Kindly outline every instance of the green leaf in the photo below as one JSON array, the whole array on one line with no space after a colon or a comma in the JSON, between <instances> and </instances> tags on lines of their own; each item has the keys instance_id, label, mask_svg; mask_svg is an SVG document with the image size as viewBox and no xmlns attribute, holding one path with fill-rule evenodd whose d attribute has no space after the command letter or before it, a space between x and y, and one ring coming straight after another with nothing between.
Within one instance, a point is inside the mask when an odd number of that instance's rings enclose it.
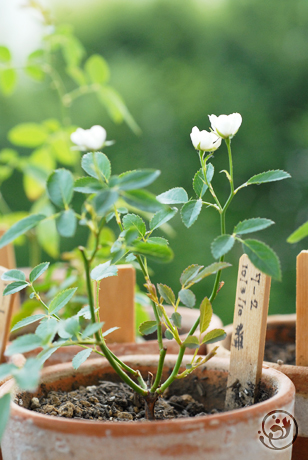
<instances>
[{"instance_id":1,"label":"green leaf","mask_svg":"<svg viewBox=\"0 0 308 460\"><path fill-rule=\"evenodd\" d=\"M181 328L182 326L182 317L179 312L174 312L173 314L172 312L171 318L173 322L174 326L178 327L176 328Z\"/></svg>"},{"instance_id":2,"label":"green leaf","mask_svg":"<svg viewBox=\"0 0 308 460\"><path fill-rule=\"evenodd\" d=\"M157 284L158 291L161 297L168 303L172 305L174 305L176 300L175 297L175 295L173 291L169 286L162 284Z\"/></svg>"},{"instance_id":3,"label":"green leaf","mask_svg":"<svg viewBox=\"0 0 308 460\"><path fill-rule=\"evenodd\" d=\"M259 231L264 229L270 226L275 223L272 220L263 218L251 218L253 219L248 219L238 223L234 228L233 234L238 234L238 235L250 233Z\"/></svg>"},{"instance_id":4,"label":"green leaf","mask_svg":"<svg viewBox=\"0 0 308 460\"><path fill-rule=\"evenodd\" d=\"M208 328L210 324L213 312L212 309L211 303L207 297L205 297L202 302L200 306L200 330L201 334L205 332Z\"/></svg>"},{"instance_id":5,"label":"green leaf","mask_svg":"<svg viewBox=\"0 0 308 460\"><path fill-rule=\"evenodd\" d=\"M85 318L85 319L89 319L90 321L91 317L91 311L89 305L87 305L83 307L77 314L77 316L81 316Z\"/></svg>"},{"instance_id":6,"label":"green leaf","mask_svg":"<svg viewBox=\"0 0 308 460\"><path fill-rule=\"evenodd\" d=\"M0 365L0 382L1 382L8 377L13 374L13 372L17 369L18 369L16 365L12 363L5 363Z\"/></svg>"},{"instance_id":7,"label":"green leaf","mask_svg":"<svg viewBox=\"0 0 308 460\"><path fill-rule=\"evenodd\" d=\"M157 261L166 263L173 259L173 251L166 245L159 244L151 242L152 243L139 241L141 242L134 243L134 245L129 249L134 253L145 255L154 259Z\"/></svg>"},{"instance_id":8,"label":"green leaf","mask_svg":"<svg viewBox=\"0 0 308 460\"><path fill-rule=\"evenodd\" d=\"M38 81L40 82L44 80L46 75L41 65L35 64L31 64L33 65L27 65L25 68L25 73L36 81Z\"/></svg>"},{"instance_id":9,"label":"green leaf","mask_svg":"<svg viewBox=\"0 0 308 460\"><path fill-rule=\"evenodd\" d=\"M274 279L281 280L281 272L279 259L273 250L262 242L255 240L246 240L242 242L243 244L243 249L255 267L264 273L274 278Z\"/></svg>"},{"instance_id":10,"label":"green leaf","mask_svg":"<svg viewBox=\"0 0 308 460\"><path fill-rule=\"evenodd\" d=\"M96 83L101 84L107 83L110 77L110 73L108 64L103 57L97 54L93 54L85 63L85 69L92 83Z\"/></svg>"},{"instance_id":11,"label":"green leaf","mask_svg":"<svg viewBox=\"0 0 308 460\"><path fill-rule=\"evenodd\" d=\"M42 275L48 268L50 264L50 262L45 262L38 265L34 268L32 270L30 273L29 278L30 282L32 283Z\"/></svg>"},{"instance_id":12,"label":"green leaf","mask_svg":"<svg viewBox=\"0 0 308 460\"><path fill-rule=\"evenodd\" d=\"M18 329L22 327L26 326L35 322L45 317L45 315L43 314L37 314L23 319L15 324L15 325L11 330L11 332L13 332Z\"/></svg>"},{"instance_id":13,"label":"green leaf","mask_svg":"<svg viewBox=\"0 0 308 460\"><path fill-rule=\"evenodd\" d=\"M96 281L99 281L105 278L113 276L117 276L118 272L118 268L114 265L109 265L111 264L110 260L105 263L101 264L94 268L91 272L91 278Z\"/></svg>"},{"instance_id":14,"label":"green leaf","mask_svg":"<svg viewBox=\"0 0 308 460\"><path fill-rule=\"evenodd\" d=\"M138 230L134 228L129 228L129 229L122 232L120 236L124 236L126 244L129 245L136 240L140 238L140 234Z\"/></svg>"},{"instance_id":15,"label":"green leaf","mask_svg":"<svg viewBox=\"0 0 308 460\"><path fill-rule=\"evenodd\" d=\"M61 208L64 208L69 205L73 197L74 181L73 175L69 170L63 169L57 169L48 177L47 184L47 192L50 199L55 205Z\"/></svg>"},{"instance_id":16,"label":"green leaf","mask_svg":"<svg viewBox=\"0 0 308 460\"><path fill-rule=\"evenodd\" d=\"M56 313L68 303L73 296L77 289L78 288L69 288L69 289L62 291L56 295L56 296L51 302L49 306L49 315L54 314Z\"/></svg>"},{"instance_id":17,"label":"green leaf","mask_svg":"<svg viewBox=\"0 0 308 460\"><path fill-rule=\"evenodd\" d=\"M181 187L175 187L161 194L156 197L159 202L169 205L172 204L186 203L188 200L188 196L186 191Z\"/></svg>"},{"instance_id":18,"label":"green leaf","mask_svg":"<svg viewBox=\"0 0 308 460\"><path fill-rule=\"evenodd\" d=\"M141 130L128 110L121 96L110 86L104 85L97 94L100 102L107 110L112 120L116 123L120 123L124 120L130 128L135 134L139 135L141 134Z\"/></svg>"},{"instance_id":19,"label":"green leaf","mask_svg":"<svg viewBox=\"0 0 308 460\"><path fill-rule=\"evenodd\" d=\"M85 52L83 46L79 40L75 36L71 35L67 35L61 39L60 43L62 50L63 56L66 62L68 67L78 67L80 64L83 56Z\"/></svg>"},{"instance_id":20,"label":"green leaf","mask_svg":"<svg viewBox=\"0 0 308 460\"><path fill-rule=\"evenodd\" d=\"M79 319L80 318L75 316L68 319L64 322L64 329L68 336L68 337L72 337L77 336L78 333L80 329ZM62 338L62 335L60 335L60 328L59 330L59 334Z\"/></svg>"},{"instance_id":21,"label":"green leaf","mask_svg":"<svg viewBox=\"0 0 308 460\"><path fill-rule=\"evenodd\" d=\"M87 83L85 75L83 71L83 70L78 67L74 66L69 66L65 69L67 74L74 80L77 85L82 86L86 85Z\"/></svg>"},{"instance_id":22,"label":"green leaf","mask_svg":"<svg viewBox=\"0 0 308 460\"><path fill-rule=\"evenodd\" d=\"M211 251L214 258L217 259L221 257L227 253L231 250L235 242L235 238L233 236L229 235L220 235L212 242L211 247Z\"/></svg>"},{"instance_id":23,"label":"green leaf","mask_svg":"<svg viewBox=\"0 0 308 460\"><path fill-rule=\"evenodd\" d=\"M246 184L249 185L255 184L259 184L276 181L282 180L291 177L290 174L284 171L280 170L273 170L265 172L255 175L248 180Z\"/></svg>"},{"instance_id":24,"label":"green leaf","mask_svg":"<svg viewBox=\"0 0 308 460\"><path fill-rule=\"evenodd\" d=\"M202 167L195 175L193 181L193 187L196 194L199 198L202 198L206 191L207 191L208 187L205 180L203 172L203 171ZM210 162L208 165L207 163L206 174L208 183L210 183L212 180L214 173L214 167Z\"/></svg>"},{"instance_id":25,"label":"green leaf","mask_svg":"<svg viewBox=\"0 0 308 460\"><path fill-rule=\"evenodd\" d=\"M40 337L42 341L42 345L46 345L52 342L59 328L59 322L54 318L46 318L46 320L41 321L35 332L36 335Z\"/></svg>"},{"instance_id":26,"label":"green leaf","mask_svg":"<svg viewBox=\"0 0 308 460\"><path fill-rule=\"evenodd\" d=\"M121 329L118 327L113 327L111 328L101 334L103 335L101 336L105 337L116 330Z\"/></svg>"},{"instance_id":27,"label":"green leaf","mask_svg":"<svg viewBox=\"0 0 308 460\"><path fill-rule=\"evenodd\" d=\"M99 215L104 215L116 202L118 198L118 193L114 190L106 189L96 195L93 201L94 206L96 211Z\"/></svg>"},{"instance_id":28,"label":"green leaf","mask_svg":"<svg viewBox=\"0 0 308 460\"><path fill-rule=\"evenodd\" d=\"M108 181L111 175L111 164L109 160L105 154L100 152L90 152L82 156L81 165L85 172L94 178L104 180L104 183Z\"/></svg>"},{"instance_id":29,"label":"green leaf","mask_svg":"<svg viewBox=\"0 0 308 460\"><path fill-rule=\"evenodd\" d=\"M308 222L307 222L302 225L288 237L287 242L290 243L296 243L300 241L304 238L308 236Z\"/></svg>"},{"instance_id":30,"label":"green leaf","mask_svg":"<svg viewBox=\"0 0 308 460\"><path fill-rule=\"evenodd\" d=\"M174 338L174 337L171 331L167 329L166 330L164 334L167 340L173 340Z\"/></svg>"},{"instance_id":31,"label":"green leaf","mask_svg":"<svg viewBox=\"0 0 308 460\"><path fill-rule=\"evenodd\" d=\"M192 280L194 284L200 281L206 277L210 275L214 274L218 271L231 266L231 264L224 262L215 262L202 270L202 271L198 273L195 277L190 279L190 283Z\"/></svg>"},{"instance_id":32,"label":"green leaf","mask_svg":"<svg viewBox=\"0 0 308 460\"><path fill-rule=\"evenodd\" d=\"M123 218L123 225L125 230L133 229L137 230L138 234L143 237L145 235L146 231L146 227L145 223L142 218L137 215L133 214L126 214Z\"/></svg>"},{"instance_id":33,"label":"green leaf","mask_svg":"<svg viewBox=\"0 0 308 460\"><path fill-rule=\"evenodd\" d=\"M77 224L77 219L75 215L75 213L72 209L68 209L63 211L62 211L59 216L56 220L56 226L58 231L61 236L66 237L71 237L75 235Z\"/></svg>"},{"instance_id":34,"label":"green leaf","mask_svg":"<svg viewBox=\"0 0 308 460\"><path fill-rule=\"evenodd\" d=\"M5 393L0 399L0 411L1 415L0 420L0 442L2 438L7 424L9 420L10 412L10 407L11 397L10 393Z\"/></svg>"},{"instance_id":35,"label":"green leaf","mask_svg":"<svg viewBox=\"0 0 308 460\"><path fill-rule=\"evenodd\" d=\"M42 365L49 359L51 355L57 351L60 347L60 346L58 347L48 348L41 351L36 357L37 360L40 364L40 366L44 366Z\"/></svg>"},{"instance_id":36,"label":"green leaf","mask_svg":"<svg viewBox=\"0 0 308 460\"><path fill-rule=\"evenodd\" d=\"M11 143L18 146L27 147L31 148L40 146L46 142L48 136L48 132L46 128L42 125L34 123L23 123L17 125L10 130L8 134L8 137Z\"/></svg>"},{"instance_id":37,"label":"green leaf","mask_svg":"<svg viewBox=\"0 0 308 460\"><path fill-rule=\"evenodd\" d=\"M15 88L17 80L17 74L14 68L6 68L4 69L0 69L0 84L2 91L4 95L8 95L12 94Z\"/></svg>"},{"instance_id":38,"label":"green leaf","mask_svg":"<svg viewBox=\"0 0 308 460\"><path fill-rule=\"evenodd\" d=\"M117 186L118 186L120 190L126 191L133 190L145 187L149 185L156 180L156 179L160 174L160 170L148 169L139 170L129 171L122 174L118 177L118 182Z\"/></svg>"},{"instance_id":39,"label":"green leaf","mask_svg":"<svg viewBox=\"0 0 308 460\"><path fill-rule=\"evenodd\" d=\"M197 337L193 336L188 336L184 341L182 345L186 347L186 348L195 349L199 348L200 346L199 342Z\"/></svg>"},{"instance_id":40,"label":"green leaf","mask_svg":"<svg viewBox=\"0 0 308 460\"><path fill-rule=\"evenodd\" d=\"M56 224L54 219L46 219L40 222L36 228L36 235L39 243L42 248L49 255L55 259L59 258L59 253L60 237L58 233L56 228Z\"/></svg>"},{"instance_id":41,"label":"green leaf","mask_svg":"<svg viewBox=\"0 0 308 460\"><path fill-rule=\"evenodd\" d=\"M97 179L90 177L83 177L76 180L75 179L74 187L74 191L80 192L81 193L90 194L95 193L101 190L102 190L102 185Z\"/></svg>"},{"instance_id":42,"label":"green leaf","mask_svg":"<svg viewBox=\"0 0 308 460\"><path fill-rule=\"evenodd\" d=\"M151 334L157 330L157 325L156 321L145 321L139 326L139 330L140 334L145 335Z\"/></svg>"},{"instance_id":43,"label":"green leaf","mask_svg":"<svg viewBox=\"0 0 308 460\"><path fill-rule=\"evenodd\" d=\"M157 228L164 224L173 218L176 213L177 213L178 209L175 207L172 208L162 209L155 214L150 221L150 228L152 231Z\"/></svg>"},{"instance_id":44,"label":"green leaf","mask_svg":"<svg viewBox=\"0 0 308 460\"><path fill-rule=\"evenodd\" d=\"M6 286L3 292L3 296L10 295L18 292L22 290L28 286L29 285L27 282L23 281L16 281Z\"/></svg>"},{"instance_id":45,"label":"green leaf","mask_svg":"<svg viewBox=\"0 0 308 460\"><path fill-rule=\"evenodd\" d=\"M9 63L11 60L11 54L8 48L4 46L0 46L0 62L5 63Z\"/></svg>"},{"instance_id":46,"label":"green leaf","mask_svg":"<svg viewBox=\"0 0 308 460\"><path fill-rule=\"evenodd\" d=\"M126 201L126 203L142 211L151 212L156 212L162 209L163 205L157 201L155 195L145 190L133 190L122 194L122 198Z\"/></svg>"},{"instance_id":47,"label":"green leaf","mask_svg":"<svg viewBox=\"0 0 308 460\"><path fill-rule=\"evenodd\" d=\"M162 237L151 237L146 240L150 243L153 243L163 245L167 245L168 247L169 243L168 240Z\"/></svg>"},{"instance_id":48,"label":"green leaf","mask_svg":"<svg viewBox=\"0 0 308 460\"><path fill-rule=\"evenodd\" d=\"M14 373L14 377L18 386L21 390L28 391L33 391L37 388L39 381L40 377L41 363L37 359L33 358L29 358L26 362L23 367Z\"/></svg>"},{"instance_id":49,"label":"green leaf","mask_svg":"<svg viewBox=\"0 0 308 460\"><path fill-rule=\"evenodd\" d=\"M199 272L199 271L204 267L196 264L195 264L188 266L182 273L180 278L180 282L182 286L186 286L184 285L189 284L189 281L196 277Z\"/></svg>"},{"instance_id":50,"label":"green leaf","mask_svg":"<svg viewBox=\"0 0 308 460\"><path fill-rule=\"evenodd\" d=\"M7 281L26 281L26 277L24 273L21 271L16 269L12 269L7 271L2 274L1 279Z\"/></svg>"},{"instance_id":51,"label":"green leaf","mask_svg":"<svg viewBox=\"0 0 308 460\"><path fill-rule=\"evenodd\" d=\"M208 333L203 337L202 344L209 344L217 342L225 339L226 335L227 335L223 329L214 329Z\"/></svg>"},{"instance_id":52,"label":"green leaf","mask_svg":"<svg viewBox=\"0 0 308 460\"><path fill-rule=\"evenodd\" d=\"M100 322L98 323L94 323L90 324L86 327L82 333L82 339L93 336L93 334L94 334L101 329L104 324L104 322Z\"/></svg>"},{"instance_id":53,"label":"green leaf","mask_svg":"<svg viewBox=\"0 0 308 460\"><path fill-rule=\"evenodd\" d=\"M78 369L82 363L83 363L88 359L91 354L93 350L91 349L84 349L75 355L72 361L72 365L74 369Z\"/></svg>"},{"instance_id":54,"label":"green leaf","mask_svg":"<svg viewBox=\"0 0 308 460\"><path fill-rule=\"evenodd\" d=\"M194 200L190 201L183 205L181 209L181 217L184 224L187 228L190 228L194 223L197 219L201 211L202 207L202 200L200 199L198 200Z\"/></svg>"},{"instance_id":55,"label":"green leaf","mask_svg":"<svg viewBox=\"0 0 308 460\"><path fill-rule=\"evenodd\" d=\"M190 308L193 308L196 302L196 298L194 293L191 290L187 289L183 289L179 291L179 294L178 294L181 301L184 305Z\"/></svg>"},{"instance_id":56,"label":"green leaf","mask_svg":"<svg viewBox=\"0 0 308 460\"><path fill-rule=\"evenodd\" d=\"M40 337L39 337L35 334L25 334L27 335L20 336L9 345L6 350L5 353L6 356L11 356L18 353L23 353L34 350L35 349L41 346L42 342Z\"/></svg>"},{"instance_id":57,"label":"green leaf","mask_svg":"<svg viewBox=\"0 0 308 460\"><path fill-rule=\"evenodd\" d=\"M22 219L16 223L12 225L10 229L0 238L0 248L5 246L14 240L18 237L34 227L42 220L47 216L40 214L33 214Z\"/></svg>"}]
</instances>

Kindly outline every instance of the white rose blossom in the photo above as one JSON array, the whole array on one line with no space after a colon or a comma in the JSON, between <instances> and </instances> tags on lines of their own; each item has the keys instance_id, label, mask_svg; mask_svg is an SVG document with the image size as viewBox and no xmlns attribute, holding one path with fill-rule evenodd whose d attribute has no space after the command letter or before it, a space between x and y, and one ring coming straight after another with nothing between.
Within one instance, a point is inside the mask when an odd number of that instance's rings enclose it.
<instances>
[{"instance_id":1,"label":"white rose blossom","mask_svg":"<svg viewBox=\"0 0 308 460\"><path fill-rule=\"evenodd\" d=\"M98 150L102 148L105 144L107 134L105 129L98 125L94 125L89 129L85 129L79 128L74 132L70 136L72 142L78 146L79 150L85 151L88 150Z\"/></svg>"},{"instance_id":2,"label":"white rose blossom","mask_svg":"<svg viewBox=\"0 0 308 460\"><path fill-rule=\"evenodd\" d=\"M216 150L217 149L218 149L221 144L221 138L216 135L215 133L204 130L200 131L196 126L192 128L192 131L190 135L192 143L195 148L195 149L200 150L207 152L211 152Z\"/></svg>"},{"instance_id":3,"label":"white rose blossom","mask_svg":"<svg viewBox=\"0 0 308 460\"><path fill-rule=\"evenodd\" d=\"M221 115L217 117L216 115L209 115L209 119L213 130L217 135L224 139L231 138L236 134L242 122L242 116L238 113L234 113L229 115Z\"/></svg>"}]
</instances>

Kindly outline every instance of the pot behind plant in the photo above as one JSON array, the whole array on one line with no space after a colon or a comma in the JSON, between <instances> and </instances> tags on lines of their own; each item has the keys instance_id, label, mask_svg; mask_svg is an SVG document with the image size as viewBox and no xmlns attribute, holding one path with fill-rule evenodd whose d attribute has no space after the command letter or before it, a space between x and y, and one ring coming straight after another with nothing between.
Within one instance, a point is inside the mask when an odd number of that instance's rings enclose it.
<instances>
[{"instance_id":1,"label":"pot behind plant","mask_svg":"<svg viewBox=\"0 0 308 460\"><path fill-rule=\"evenodd\" d=\"M273 369L263 369L262 382L276 393L271 398L256 405L228 412L199 417L149 422L105 422L59 418L36 413L12 403L11 417L2 442L3 460L16 460L20 458L27 460L63 460L67 459L116 460L123 458L127 460L150 460L165 459L190 460L194 458L203 458L209 460L247 460L247 455L262 460L289 460L291 456L291 447L274 452L263 445L258 438L263 419L270 411L280 409L292 414L294 407L294 386L286 376ZM87 360L76 372L69 363L50 367L43 370L38 396L42 395L46 390L71 390L83 385L93 385L104 379L113 381L118 379L106 359ZM228 360L215 358L200 368L189 378L176 381L169 390L179 395L198 388L199 400L205 400L209 411L214 408L220 409L223 404L227 378ZM124 359L126 363L139 369L145 377L149 371L155 373L159 356L131 356ZM163 378L169 376L169 369L175 364L176 356L170 356L166 359ZM11 380L0 388L0 396L14 385ZM23 399L26 407L33 395L28 395ZM183 368L189 361L189 356L183 359Z\"/></svg>"},{"instance_id":2,"label":"pot behind plant","mask_svg":"<svg viewBox=\"0 0 308 460\"><path fill-rule=\"evenodd\" d=\"M136 354L140 355L155 354L159 352L157 340L151 339L136 343L114 343L108 344L112 352L118 356L123 355L121 356ZM45 366L49 366L66 362L71 362L75 355L83 349L77 346L59 348L55 353L54 352L45 363ZM197 319L200 313L198 309L191 309L184 307L179 307L178 310L182 317L182 327L180 330L181 334L180 336L183 341ZM175 340L171 340L163 339L163 343L167 348L167 354L177 354L179 350L179 346ZM218 316L213 314L209 329L222 328L222 322ZM42 349L37 349L24 355L27 357L31 357L37 355ZM174 310L171 306L165 308L168 315L171 316ZM147 310L151 318L154 319L153 309L148 306ZM208 352L206 346L203 346L200 350L200 354L205 354ZM101 358L98 354L92 353L90 358ZM187 354L193 354L195 350L187 349Z\"/></svg>"},{"instance_id":3,"label":"pot behind plant","mask_svg":"<svg viewBox=\"0 0 308 460\"><path fill-rule=\"evenodd\" d=\"M298 424L299 435L294 443L292 460L307 460L308 456L308 367L299 366L287 364L280 364L266 361L265 364L283 373L291 379L295 386L296 391L295 408L295 418ZM284 342L286 343L295 344L295 336L296 314L290 314L286 315L272 315L268 317L266 337L266 341L272 341L278 343ZM233 326L229 325L224 328L227 333L225 340L223 341L219 352L219 356L229 356L232 340L232 334Z\"/></svg>"}]
</instances>

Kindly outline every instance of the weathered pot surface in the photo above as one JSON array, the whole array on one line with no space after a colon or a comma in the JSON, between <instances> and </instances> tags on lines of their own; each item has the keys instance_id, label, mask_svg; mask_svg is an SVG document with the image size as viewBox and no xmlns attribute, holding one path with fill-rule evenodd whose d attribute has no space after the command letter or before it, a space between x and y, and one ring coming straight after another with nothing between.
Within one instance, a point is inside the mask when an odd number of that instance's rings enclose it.
<instances>
[{"instance_id":1,"label":"weathered pot surface","mask_svg":"<svg viewBox=\"0 0 308 460\"><path fill-rule=\"evenodd\" d=\"M299 435L294 444L292 460L307 460L308 456L308 367L298 366L286 364L281 364L269 362L265 362L265 364L283 373L291 379L294 384L296 389L295 410L295 418L298 424ZM295 343L295 336L296 314L289 314L287 315L271 315L268 317L267 326L266 340L270 340L278 342L291 342ZM228 356L230 353L232 338L233 325L223 327L227 333L226 339L221 344L220 351L218 351L219 356Z\"/></svg>"},{"instance_id":2,"label":"weathered pot surface","mask_svg":"<svg viewBox=\"0 0 308 460\"><path fill-rule=\"evenodd\" d=\"M139 343L109 343L107 342L112 352L119 356L138 354L156 354L159 350L157 340L146 340ZM55 353L54 352L46 362L45 366L53 365L72 361L73 357L83 348L76 346L59 348ZM178 310L182 317L182 327L180 330L182 341L186 336L186 335L199 317L199 310L195 309L191 309L184 307L179 307ZM177 354L179 350L179 346L175 340L171 340L163 339L164 346L167 346L167 354ZM209 329L222 328L222 322L217 315L213 314ZM42 349L38 349L25 354L26 357L35 356ZM174 311L173 307L166 306L167 315L170 316ZM206 354L207 350L205 346L200 349L200 354ZM90 358L100 358L100 356L93 352ZM149 309L148 313L149 313L152 319L154 319L153 311ZM187 354L193 354L195 350L187 349Z\"/></svg>"},{"instance_id":3,"label":"weathered pot surface","mask_svg":"<svg viewBox=\"0 0 308 460\"><path fill-rule=\"evenodd\" d=\"M287 377L273 369L264 368L262 379L266 386L277 392L269 399L253 406L208 416L149 422L104 422L53 417L30 411L13 403L9 424L2 441L3 460L61 460L66 459L117 460L123 458L127 460L150 460L165 459L190 460L194 458L203 458L209 460L246 460L249 451L249 458L257 458L261 460L270 460L274 458L286 460L291 458L291 446L281 450L274 451L264 446L259 439L263 418L273 410L284 410L292 415L294 407L294 386ZM70 390L79 386L94 384L103 379L111 380L115 378L114 372L107 361L103 359L87 360L76 372L69 364L61 364L43 369L41 382L45 385L40 388L38 395L47 389ZM223 359L215 358L195 372L191 384L192 389L196 387L196 376L199 384L207 388L205 397L209 409L221 407L224 399L223 390L226 386L228 361ZM149 370L154 373L158 360L158 356L140 356L124 357L125 362L131 366L139 369L145 376ZM175 363L177 356L167 356L163 379L169 375L169 370ZM11 380L0 388L0 396L14 385ZM180 395L180 388L187 379L176 381L174 390ZM183 365L189 362L189 357L184 357ZM200 400L205 398L198 393Z\"/></svg>"}]
</instances>

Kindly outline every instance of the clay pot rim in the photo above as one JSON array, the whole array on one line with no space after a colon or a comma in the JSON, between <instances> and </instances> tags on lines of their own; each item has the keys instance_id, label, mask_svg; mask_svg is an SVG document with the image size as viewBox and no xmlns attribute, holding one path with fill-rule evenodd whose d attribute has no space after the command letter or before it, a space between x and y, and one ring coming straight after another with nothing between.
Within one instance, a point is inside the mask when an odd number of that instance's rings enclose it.
<instances>
[{"instance_id":1,"label":"clay pot rim","mask_svg":"<svg viewBox=\"0 0 308 460\"><path fill-rule=\"evenodd\" d=\"M276 408L288 404L294 396L296 390L291 380L280 372L264 365L262 373L262 380L273 385L277 388L277 393L267 400L252 406L217 414L200 417L176 419L148 422L125 422L97 421L68 419L36 413L11 402L11 415L26 420L30 418L32 423L39 428L47 428L51 430L66 433L83 434L88 433L89 436L140 436L140 433L147 435L158 434L166 431L173 432L183 431L188 432L196 429L196 424L202 429L217 429L217 424L225 424L232 425L243 419L248 421L252 417L261 417ZM68 375L72 372L79 374L86 370L88 374L94 369L105 367L112 373L113 370L105 358L86 361L76 372L68 362L48 367L42 370L42 383L48 383ZM146 359L147 363L146 368L158 361L158 355L133 355L122 357L127 363L132 361L136 365ZM229 364L228 359L215 357L205 365L207 370L217 370L223 372L227 371ZM0 397L14 387L14 381L11 379L0 388ZM167 366L176 361L177 355L170 355L166 361ZM190 356L183 358L183 364L190 361Z\"/></svg>"},{"instance_id":2,"label":"clay pot rim","mask_svg":"<svg viewBox=\"0 0 308 460\"><path fill-rule=\"evenodd\" d=\"M264 361L263 364L266 366L268 366L288 375L290 378L294 378L291 376L298 374L304 374L308 379L308 367L304 366L293 365L287 364L280 364L273 362ZM268 316L267 324L273 326L276 322L284 325L293 325L296 321L296 313L291 313L293 314L288 314L284 315L280 314ZM228 324L230 325L224 326L224 329L227 334L227 336L233 332L233 324ZM220 346L229 353L231 352L223 345Z\"/></svg>"}]
</instances>

